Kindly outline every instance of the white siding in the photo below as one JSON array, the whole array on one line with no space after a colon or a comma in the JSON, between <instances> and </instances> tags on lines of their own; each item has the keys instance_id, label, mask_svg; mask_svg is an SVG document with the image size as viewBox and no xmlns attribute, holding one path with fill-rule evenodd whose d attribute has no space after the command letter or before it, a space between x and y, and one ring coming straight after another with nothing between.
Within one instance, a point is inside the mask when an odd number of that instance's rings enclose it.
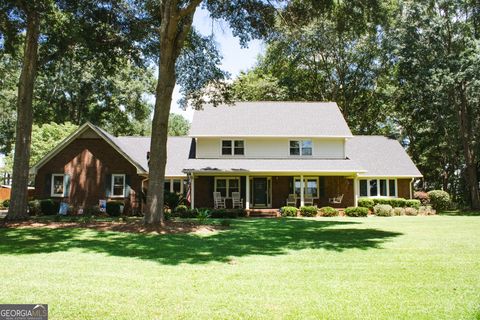
<instances>
[{"instance_id":1,"label":"white siding","mask_svg":"<svg viewBox=\"0 0 480 320\"><path fill-rule=\"evenodd\" d=\"M245 156L221 156L221 138L197 138L196 154L197 158L226 158L230 157L253 158L292 158L289 154L289 143L290 139L284 138L255 138L239 139L245 141ZM345 157L344 148L345 146L344 139L322 138L311 139L313 142L313 158L340 159Z\"/></svg>"}]
</instances>

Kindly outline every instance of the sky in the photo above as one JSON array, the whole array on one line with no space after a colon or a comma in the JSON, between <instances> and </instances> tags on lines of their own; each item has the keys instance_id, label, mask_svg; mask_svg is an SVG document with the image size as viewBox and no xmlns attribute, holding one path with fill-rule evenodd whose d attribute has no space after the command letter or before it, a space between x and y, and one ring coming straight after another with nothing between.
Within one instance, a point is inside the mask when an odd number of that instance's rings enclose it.
<instances>
[{"instance_id":1,"label":"sky","mask_svg":"<svg viewBox=\"0 0 480 320\"><path fill-rule=\"evenodd\" d=\"M220 51L223 57L222 65L222 69L230 73L233 80L241 71L247 70L255 65L257 56L263 52L265 48L264 44L258 40L254 40L249 43L248 48L240 48L239 39L233 36L227 22L218 20L212 21L207 10L198 9L194 17L193 25L202 35L209 35L214 34L215 38L219 45ZM175 113L181 114L191 121L193 114L192 108L184 111L180 109L177 103L180 97L179 88L176 86L173 95L171 111Z\"/></svg>"}]
</instances>

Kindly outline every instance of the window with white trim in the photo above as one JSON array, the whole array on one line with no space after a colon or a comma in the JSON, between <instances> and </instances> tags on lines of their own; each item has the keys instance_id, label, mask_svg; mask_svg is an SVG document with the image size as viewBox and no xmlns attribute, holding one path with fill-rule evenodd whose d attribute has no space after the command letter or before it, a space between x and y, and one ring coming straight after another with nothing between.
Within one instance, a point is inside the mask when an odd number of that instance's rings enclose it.
<instances>
[{"instance_id":1,"label":"window with white trim","mask_svg":"<svg viewBox=\"0 0 480 320\"><path fill-rule=\"evenodd\" d=\"M240 178L238 177L216 177L215 180L215 192L220 192L220 193L222 197L231 198L232 192L240 192Z\"/></svg>"},{"instance_id":2,"label":"window with white trim","mask_svg":"<svg viewBox=\"0 0 480 320\"><path fill-rule=\"evenodd\" d=\"M291 156L311 156L313 152L313 145L312 140L291 140L289 145L290 153Z\"/></svg>"},{"instance_id":3,"label":"window with white trim","mask_svg":"<svg viewBox=\"0 0 480 320\"><path fill-rule=\"evenodd\" d=\"M319 181L318 177L304 177L304 195L311 195L315 198L319 198ZM299 197L301 192L301 182L300 177L295 177L294 180L294 190L295 194Z\"/></svg>"},{"instance_id":4,"label":"window with white trim","mask_svg":"<svg viewBox=\"0 0 480 320\"><path fill-rule=\"evenodd\" d=\"M359 182L359 191L361 197L397 197L396 179L360 179Z\"/></svg>"},{"instance_id":5,"label":"window with white trim","mask_svg":"<svg viewBox=\"0 0 480 320\"><path fill-rule=\"evenodd\" d=\"M64 196L65 180L64 182L65 175L63 174L52 174L51 181L51 196L54 197L62 197Z\"/></svg>"},{"instance_id":6,"label":"window with white trim","mask_svg":"<svg viewBox=\"0 0 480 320\"><path fill-rule=\"evenodd\" d=\"M125 195L125 174L112 174L112 184L111 182L112 188L112 192L111 196L114 197L124 197Z\"/></svg>"},{"instance_id":7,"label":"window with white trim","mask_svg":"<svg viewBox=\"0 0 480 320\"><path fill-rule=\"evenodd\" d=\"M245 150L245 144L243 140L222 140L222 155L244 155Z\"/></svg>"}]
</instances>

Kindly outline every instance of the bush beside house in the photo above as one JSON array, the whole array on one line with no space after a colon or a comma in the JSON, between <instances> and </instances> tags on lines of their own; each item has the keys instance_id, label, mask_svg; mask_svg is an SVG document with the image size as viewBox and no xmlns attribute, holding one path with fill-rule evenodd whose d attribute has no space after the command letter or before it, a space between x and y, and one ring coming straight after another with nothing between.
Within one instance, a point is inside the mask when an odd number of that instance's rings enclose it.
<instances>
[{"instance_id":1,"label":"bush beside house","mask_svg":"<svg viewBox=\"0 0 480 320\"><path fill-rule=\"evenodd\" d=\"M344 210L345 214L350 217L365 217L368 215L369 209L365 207L349 207Z\"/></svg>"}]
</instances>

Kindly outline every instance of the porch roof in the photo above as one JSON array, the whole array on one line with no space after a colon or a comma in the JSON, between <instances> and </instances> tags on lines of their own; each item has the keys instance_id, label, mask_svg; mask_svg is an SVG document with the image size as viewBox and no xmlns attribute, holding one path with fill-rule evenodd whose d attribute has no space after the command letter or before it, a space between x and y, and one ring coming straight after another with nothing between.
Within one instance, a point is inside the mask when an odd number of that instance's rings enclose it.
<instances>
[{"instance_id":1,"label":"porch roof","mask_svg":"<svg viewBox=\"0 0 480 320\"><path fill-rule=\"evenodd\" d=\"M186 173L270 173L314 173L337 174L350 174L366 172L363 168L354 161L349 159L189 159L186 163L184 171Z\"/></svg>"}]
</instances>

